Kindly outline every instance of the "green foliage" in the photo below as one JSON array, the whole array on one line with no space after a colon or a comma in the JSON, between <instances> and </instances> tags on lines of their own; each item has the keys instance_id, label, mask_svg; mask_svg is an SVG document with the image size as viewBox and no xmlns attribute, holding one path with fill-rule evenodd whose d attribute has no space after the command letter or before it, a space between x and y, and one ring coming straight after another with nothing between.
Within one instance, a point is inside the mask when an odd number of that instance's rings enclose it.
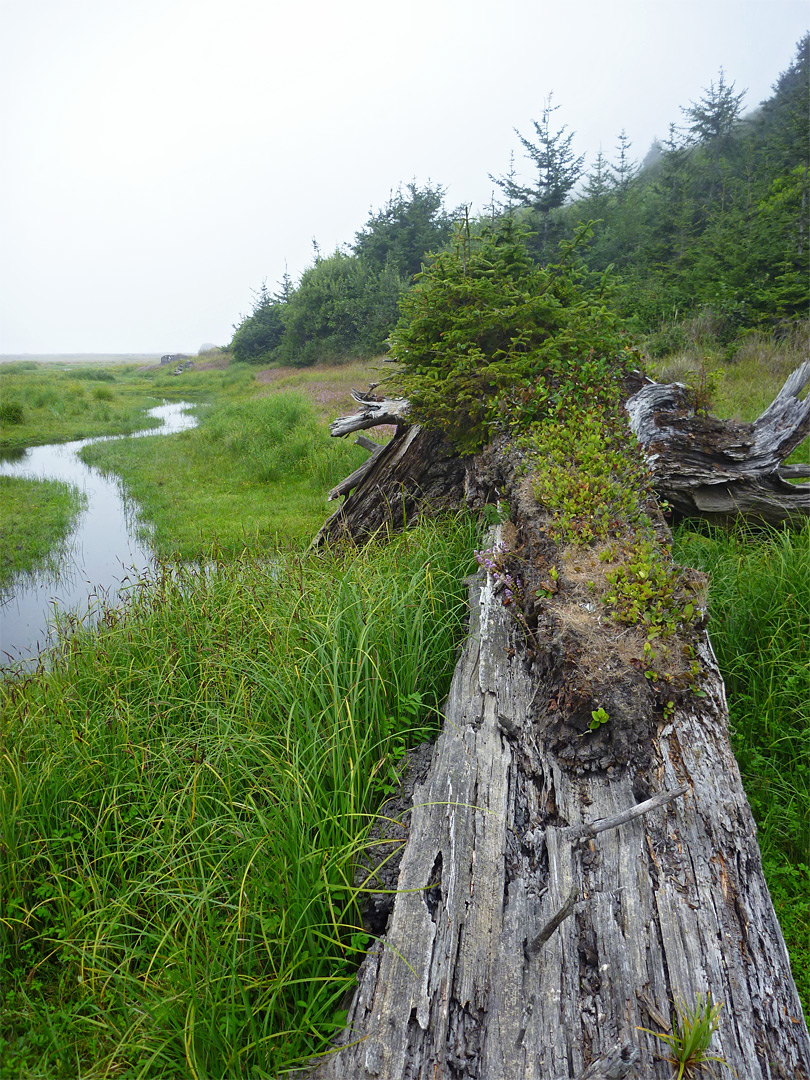
<instances>
[{"instance_id":1,"label":"green foliage","mask_svg":"<svg viewBox=\"0 0 810 1080\"><path fill-rule=\"evenodd\" d=\"M444 209L445 190L439 185L418 187L415 182L409 182L404 194L401 187L389 199L382 209L372 213L362 231L356 233L353 251L358 257L380 272L389 267L405 281L410 281L421 269L427 253L441 250L451 238L453 227L452 219Z\"/></svg>"},{"instance_id":2,"label":"green foliage","mask_svg":"<svg viewBox=\"0 0 810 1080\"><path fill-rule=\"evenodd\" d=\"M402 317L391 337L391 356L401 364L400 385L409 398L414 415L443 430L460 449L472 452L488 440L493 422L520 417L522 422L542 413L565 393L568 387L620 369L627 360L626 344L618 323L604 305L604 290L586 291L571 263L571 247L559 265L540 269L533 262L526 247L525 234L513 218L507 218L496 228L476 237L460 233L454 248L437 256L402 302Z\"/></svg>"},{"instance_id":3,"label":"green foliage","mask_svg":"<svg viewBox=\"0 0 810 1080\"><path fill-rule=\"evenodd\" d=\"M605 599L611 610L612 616L617 622L633 625L642 624L647 630L649 637L667 636L694 619L696 610L694 590L683 583L682 575L669 557L664 558L660 547L650 539L638 538L626 551L621 565L605 574L611 589Z\"/></svg>"},{"instance_id":4,"label":"green foliage","mask_svg":"<svg viewBox=\"0 0 810 1080\"><path fill-rule=\"evenodd\" d=\"M740 117L741 107L746 91L734 93L735 83L727 84L724 72L721 67L716 86L713 80L699 101L682 110L688 123L687 129L691 139L698 142L707 143L730 136Z\"/></svg>"},{"instance_id":5,"label":"green foliage","mask_svg":"<svg viewBox=\"0 0 810 1080\"><path fill-rule=\"evenodd\" d=\"M314 535L328 511L327 490L364 460L364 451L342 440L330 439L325 424L319 422L313 404L303 394L286 391L266 397L235 401L222 400L201 410L199 427L172 436L95 444L82 450L83 460L120 477L129 495L137 502L151 544L166 557L176 554L185 559L205 559L214 547L222 553L236 556L246 548L256 551L276 550L280 541L304 540Z\"/></svg>"},{"instance_id":6,"label":"green foliage","mask_svg":"<svg viewBox=\"0 0 810 1080\"><path fill-rule=\"evenodd\" d=\"M686 139L673 125L669 140L651 150L640 173L610 188L603 163L598 161L581 198L552 212L554 230L570 237L577 222L589 217L601 219L583 259L593 271L614 265L619 275L615 296L621 312L631 318L636 328L660 335L654 346L660 352L661 332L704 309L721 321L723 341L731 341L742 328L771 325L807 314L806 266L808 245L806 225L810 139L807 116L810 111L810 65L807 35L799 42L795 61L776 83L773 96L751 115L740 117L742 97L722 73L698 102L683 110L687 121Z\"/></svg>"},{"instance_id":7,"label":"green foliage","mask_svg":"<svg viewBox=\"0 0 810 1080\"><path fill-rule=\"evenodd\" d=\"M284 338L273 356L283 362L294 364L311 364L317 361L359 355L369 356L383 352L386 337L397 316L397 306L406 283L389 263L378 269L359 257L336 251L332 256L320 259L303 274L298 287L291 295L283 311Z\"/></svg>"},{"instance_id":8,"label":"green foliage","mask_svg":"<svg viewBox=\"0 0 810 1080\"><path fill-rule=\"evenodd\" d=\"M531 262L519 226L510 218L475 241L462 236L455 251L440 255L403 303L403 318L392 338L392 354L403 366L400 382L418 420L443 429L463 450L474 450L490 439L495 424L510 428L522 453L534 496L549 518L548 533L561 544L582 547L601 543L616 566L606 574L605 607L616 621L638 628L645 636L649 676L672 684L676 679L661 669L668 651L650 644L677 636L688 646L697 610L696 585L674 564L669 549L660 543L649 515L650 476L623 409L623 382L639 360L600 298L588 293L567 264L540 269ZM504 603L516 605L516 617L522 622L522 588L505 563L507 552L482 553L482 564L504 587ZM699 665L678 680L679 688L695 689Z\"/></svg>"},{"instance_id":9,"label":"green foliage","mask_svg":"<svg viewBox=\"0 0 810 1080\"><path fill-rule=\"evenodd\" d=\"M724 1059L708 1052L712 1038L718 1029L722 1004L713 1003L709 992L704 999L699 993L693 1006L679 1000L675 1005L676 1014L671 1032L655 1032L644 1029L669 1046L672 1053L666 1058L677 1070L673 1080L688 1080L695 1077L712 1063L726 1064Z\"/></svg>"},{"instance_id":10,"label":"green foliage","mask_svg":"<svg viewBox=\"0 0 810 1080\"><path fill-rule=\"evenodd\" d=\"M276 1077L324 1050L345 1016L339 1008L368 940L361 925L353 873L397 755L434 730L463 632L474 527L462 521L412 531L385 546L341 553L161 568L134 590L129 611L105 614L99 628L67 641L49 669L0 682L2 783L0 787L0 997L0 1055L4 1077Z\"/></svg>"},{"instance_id":11,"label":"green foliage","mask_svg":"<svg viewBox=\"0 0 810 1080\"><path fill-rule=\"evenodd\" d=\"M566 397L550 408L544 418L531 422L519 437L534 496L549 516L548 532L557 542L577 548L595 546L605 567L604 586L594 594L612 620L643 633L645 674L655 684L699 694L700 665L695 661L685 670L680 658L671 664L670 643L678 640L682 649L691 650L691 628L701 614L699 594L703 583L677 566L667 545L661 543L649 514L652 491L651 478L639 446L628 426L618 383L619 368L613 377L597 381L592 372L583 385L574 384L567 389ZM660 702L665 710L673 705L665 699Z\"/></svg>"},{"instance_id":12,"label":"green foliage","mask_svg":"<svg viewBox=\"0 0 810 1080\"><path fill-rule=\"evenodd\" d=\"M23 423L24 417L24 408L19 402L13 401L0 402L0 424L11 426L19 425Z\"/></svg>"},{"instance_id":13,"label":"green foliage","mask_svg":"<svg viewBox=\"0 0 810 1080\"><path fill-rule=\"evenodd\" d=\"M552 95L545 100L540 121L532 121L535 132L535 142L515 131L536 174L532 183L522 184L514 178L514 167L506 177L490 177L507 197L510 212L514 207L525 207L541 219L542 255L553 256L549 249L550 235L550 214L561 207L582 174L584 156L575 156L572 146L574 132L566 133L566 125L554 131L551 125L552 115L560 107L551 105Z\"/></svg>"},{"instance_id":14,"label":"green foliage","mask_svg":"<svg viewBox=\"0 0 810 1080\"><path fill-rule=\"evenodd\" d=\"M597 730L603 725L610 721L610 717L608 713L604 708L601 707L591 712L591 720L589 724L589 730L593 731Z\"/></svg>"},{"instance_id":15,"label":"green foliage","mask_svg":"<svg viewBox=\"0 0 810 1080\"><path fill-rule=\"evenodd\" d=\"M636 528L643 517L642 500L650 485L648 470L618 406L608 409L593 402L583 409L577 404L551 406L544 422L533 426L521 443L530 455L534 497L553 515L552 532L565 543L587 544L624 534L629 524ZM591 397L596 398L596 392L591 388Z\"/></svg>"},{"instance_id":16,"label":"green foliage","mask_svg":"<svg viewBox=\"0 0 810 1080\"><path fill-rule=\"evenodd\" d=\"M265 363L271 360L283 337L284 328L283 316L285 300L270 294L264 283L255 297L252 313L239 324L230 344L230 350L235 360L241 362Z\"/></svg>"},{"instance_id":17,"label":"green foliage","mask_svg":"<svg viewBox=\"0 0 810 1080\"><path fill-rule=\"evenodd\" d=\"M14 477L0 476L0 589L5 588L16 574L54 567L59 563L59 547L69 534L86 500L77 489L57 481L30 480Z\"/></svg>"},{"instance_id":18,"label":"green foliage","mask_svg":"<svg viewBox=\"0 0 810 1080\"><path fill-rule=\"evenodd\" d=\"M109 368L97 367L70 367L66 369L64 373L66 378L71 379L75 379L88 381L112 383L116 381L116 376Z\"/></svg>"},{"instance_id":19,"label":"green foliage","mask_svg":"<svg viewBox=\"0 0 810 1080\"><path fill-rule=\"evenodd\" d=\"M259 363L279 362L295 365L310 365L319 361L379 355L384 350L389 333L398 318L398 303L429 252L446 244L452 224L443 206L444 189L427 185L421 188L413 181L390 198L382 210L372 213L364 229L356 234L352 252L338 250L324 259L317 250L314 264L304 272L297 288L285 277L281 291L272 296L264 285L256 296L252 313L237 326L231 345L235 360Z\"/></svg>"}]
</instances>

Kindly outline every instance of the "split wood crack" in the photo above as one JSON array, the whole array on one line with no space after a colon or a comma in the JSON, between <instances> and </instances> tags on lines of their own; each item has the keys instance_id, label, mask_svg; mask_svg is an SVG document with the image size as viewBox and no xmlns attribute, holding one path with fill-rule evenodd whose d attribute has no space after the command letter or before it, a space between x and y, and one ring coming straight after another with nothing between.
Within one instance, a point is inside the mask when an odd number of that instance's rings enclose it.
<instances>
[{"instance_id":1,"label":"split wood crack","mask_svg":"<svg viewBox=\"0 0 810 1080\"><path fill-rule=\"evenodd\" d=\"M562 829L559 834L563 839L576 840L589 839L601 833L618 827L650 812L685 794L690 789L687 784L673 790L660 793L626 810L590 823L583 823ZM561 907L544 926L526 949L528 957L537 956L541 948L565 919L572 913L579 898L579 886L575 884Z\"/></svg>"}]
</instances>

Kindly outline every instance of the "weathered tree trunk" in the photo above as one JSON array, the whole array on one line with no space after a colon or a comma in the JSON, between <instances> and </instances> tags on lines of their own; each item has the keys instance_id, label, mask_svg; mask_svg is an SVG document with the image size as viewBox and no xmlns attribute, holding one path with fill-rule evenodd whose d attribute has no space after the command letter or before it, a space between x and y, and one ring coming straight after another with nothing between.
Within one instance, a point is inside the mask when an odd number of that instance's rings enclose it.
<instances>
[{"instance_id":1,"label":"weathered tree trunk","mask_svg":"<svg viewBox=\"0 0 810 1080\"><path fill-rule=\"evenodd\" d=\"M739 424L696 415L689 391L680 384L647 384L626 403L631 426L644 450L653 473L657 493L683 515L724 521L742 514L753 520L775 523L810 516L810 484L796 485L786 482L789 477L810 475L808 467L783 467L782 462L810 432L810 395L799 401L798 395L810 380L810 361L806 361L791 375L770 407L753 424Z\"/></svg>"},{"instance_id":2,"label":"weathered tree trunk","mask_svg":"<svg viewBox=\"0 0 810 1080\"><path fill-rule=\"evenodd\" d=\"M810 517L810 484L791 484L787 480L810 475L809 466L783 466L783 461L810 432L810 394L800 401L799 395L810 380L810 360L793 372L770 407L751 425L697 415L688 390L680 384L659 384L647 381L626 401L630 424L645 452L658 496L672 505L679 515L721 521L742 516L754 521L785 523ZM332 422L331 433L338 437L381 424L398 424L396 437L364 465L330 492L330 496L352 493L316 536L316 545L349 535L360 541L389 525L414 520L420 513L490 497L481 469L470 470L471 459L460 459L442 436L407 424L408 404L404 399L378 399L354 391L361 410Z\"/></svg>"},{"instance_id":3,"label":"weathered tree trunk","mask_svg":"<svg viewBox=\"0 0 810 1080\"><path fill-rule=\"evenodd\" d=\"M508 498L516 524L506 526L505 542L525 569L527 595L534 596L552 561L560 571L555 590L517 614L500 600L495 576L479 574L470 585L470 629L445 708L445 722L424 784L416 787L389 926L365 959L339 1048L314 1068L313 1078L532 1080L671 1077L666 1044L641 1029L666 1032L674 1000L693 1005L708 993L725 1007L710 1052L723 1058L742 1080L810 1080L810 1044L782 936L764 880L754 824L729 744L723 684L704 628L693 641L702 669L698 688L693 674L666 692L674 702L663 710L659 688L644 676L641 636L603 620L586 583L595 570L585 553L563 556L548 536L542 511L526 494L507 446L453 466L448 447L415 427L389 443L386 479L377 481L384 453L342 509L351 511L325 535L367 535L357 522L375 502L386 504L372 531L393 518L394 493L409 486L397 467L422 439L413 506L429 475L447 499L495 488ZM594 731L588 723L598 707L610 718Z\"/></svg>"},{"instance_id":4,"label":"weathered tree trunk","mask_svg":"<svg viewBox=\"0 0 810 1080\"><path fill-rule=\"evenodd\" d=\"M353 489L335 513L328 518L313 541L313 546L345 539L361 542L390 528L397 529L425 514L457 506L463 502L467 462L458 456L440 434L415 425L399 428L395 437L372 455L369 461L333 491L343 488L354 478Z\"/></svg>"}]
</instances>

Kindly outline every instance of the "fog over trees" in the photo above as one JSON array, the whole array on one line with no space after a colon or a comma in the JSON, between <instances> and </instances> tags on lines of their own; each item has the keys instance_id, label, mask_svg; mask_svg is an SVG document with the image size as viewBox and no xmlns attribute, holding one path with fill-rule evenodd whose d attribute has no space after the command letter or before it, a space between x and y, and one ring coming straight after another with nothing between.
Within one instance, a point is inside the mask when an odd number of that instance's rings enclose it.
<instances>
[{"instance_id":1,"label":"fog over trees","mask_svg":"<svg viewBox=\"0 0 810 1080\"><path fill-rule=\"evenodd\" d=\"M745 93L721 68L698 99L682 107L680 120L670 122L668 138L650 147L640 166L624 128L620 130L612 156L600 151L589 168L572 147L573 133L556 119L560 106L547 97L530 137L515 131L524 153L512 159L505 174L491 174L501 199L476 221L445 205L445 190L440 183L411 181L392 192L381 208L372 210L352 242L324 257L317 248L314 262L294 285L288 277L273 291L263 284L256 293L252 312L237 325L231 348L239 361L309 364L323 358L382 353L397 321L400 301L427 260L453 243L454 223L475 232L510 214L531 230L530 251L540 266L557 260L560 244L571 240L581 222L594 222L591 238L576 249L583 273L601 275L610 269L611 303L648 342L652 353L678 341L684 321L700 314L728 346L745 329L771 327L806 313L806 213L808 194L808 35L799 42L794 60L775 82L772 96L751 112L744 113Z\"/></svg>"}]
</instances>

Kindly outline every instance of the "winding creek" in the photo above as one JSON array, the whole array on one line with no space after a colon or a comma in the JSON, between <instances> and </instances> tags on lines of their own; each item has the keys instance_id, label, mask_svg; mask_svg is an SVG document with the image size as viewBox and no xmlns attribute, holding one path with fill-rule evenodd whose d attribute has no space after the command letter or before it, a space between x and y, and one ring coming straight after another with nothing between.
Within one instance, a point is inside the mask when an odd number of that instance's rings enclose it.
<instances>
[{"instance_id":1,"label":"winding creek","mask_svg":"<svg viewBox=\"0 0 810 1080\"><path fill-rule=\"evenodd\" d=\"M148 415L161 419L161 426L124 436L111 436L29 448L16 460L0 460L0 475L47 480L62 480L82 490L88 502L66 544L58 573L22 574L0 597L0 666L33 661L40 651L54 643L54 615L71 613L81 619L91 619L93 611L103 605L117 604L130 584L150 565L152 553L137 535L137 509L125 498L118 481L83 463L78 455L83 447L100 441L171 434L196 426L197 419L187 411L192 407L188 402L166 403L150 410Z\"/></svg>"}]
</instances>

